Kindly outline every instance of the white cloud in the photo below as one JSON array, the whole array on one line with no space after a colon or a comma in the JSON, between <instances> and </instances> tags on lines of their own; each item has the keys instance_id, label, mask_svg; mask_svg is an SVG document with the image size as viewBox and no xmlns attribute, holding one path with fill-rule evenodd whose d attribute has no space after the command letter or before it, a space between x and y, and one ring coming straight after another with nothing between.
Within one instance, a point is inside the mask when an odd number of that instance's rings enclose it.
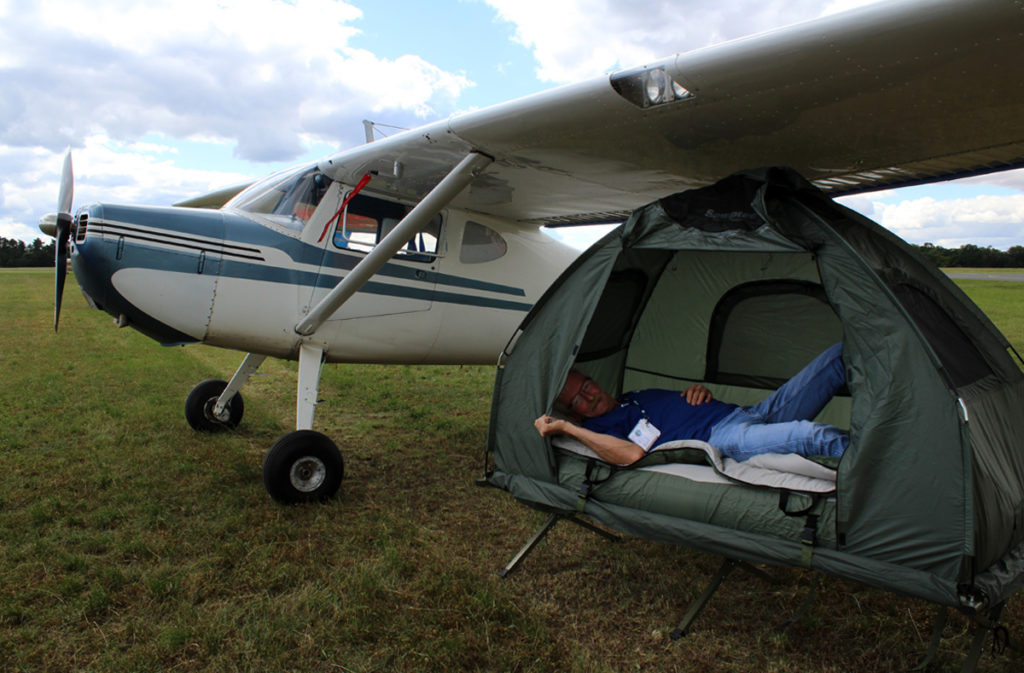
<instances>
[{"instance_id":1,"label":"white cloud","mask_svg":"<svg viewBox=\"0 0 1024 673\"><path fill-rule=\"evenodd\" d=\"M145 147L146 138L159 134L171 140L197 140L232 146L237 159L260 162L292 162L313 145L333 148L363 142L361 121L370 111L386 111L390 122L409 127L451 112L461 91L473 84L461 73L450 73L413 54L390 59L348 47L362 12L351 3L329 0L0 0L0 152L5 154L6 171L0 174L0 236L26 237L41 213L50 210L56 183L41 184L28 176L54 174L67 145L81 150L81 165L91 167L93 179L106 164L95 139L110 149L110 173L103 176L105 199L142 195L141 201L153 202L172 193L178 199L209 178L200 171L172 170L173 147ZM221 176L221 185L233 176Z\"/></svg>"},{"instance_id":2,"label":"white cloud","mask_svg":"<svg viewBox=\"0 0 1024 673\"><path fill-rule=\"evenodd\" d=\"M74 206L100 200L111 202L164 205L222 187L247 181L252 176L213 170L183 169L172 162L175 149L150 143L124 143L99 134L83 139L83 147L74 150L73 159L75 179ZM42 215L56 210L63 151L54 152L41 148L22 148L0 147L0 172L8 165L17 166L21 173L21 180L2 179L0 183L0 236L28 240L42 236L35 224Z\"/></svg>"},{"instance_id":3,"label":"white cloud","mask_svg":"<svg viewBox=\"0 0 1024 673\"><path fill-rule=\"evenodd\" d=\"M618 224L574 226L542 229L549 236L579 250L585 250L615 228Z\"/></svg>"},{"instance_id":4,"label":"white cloud","mask_svg":"<svg viewBox=\"0 0 1024 673\"><path fill-rule=\"evenodd\" d=\"M874 0L840 0L826 5L819 0L762 0L758 2L733 2L711 3L704 0L682 0L668 4L662 0L636 0L626 3L609 0L582 0L552 3L548 0L484 0L498 11L499 17L514 24L516 39L533 51L539 79L551 82L570 82L619 68L635 66L676 53L760 32L873 2Z\"/></svg>"},{"instance_id":5,"label":"white cloud","mask_svg":"<svg viewBox=\"0 0 1024 673\"><path fill-rule=\"evenodd\" d=\"M40 145L51 149L80 144L85 136L97 132L128 141L154 131L184 138L198 133L236 142L238 156L258 161L287 160L302 154L306 122L314 125L313 134L335 146L345 138L358 143L361 115L365 110L389 110L407 122L448 111L463 88L471 84L463 75L446 72L412 55L389 60L345 46L358 29L351 24L362 14L354 5L328 0L220 0L166 0L141 3L130 0L48 0L0 9L0 85L6 93L0 105L0 143L24 146ZM338 126L320 123L327 118Z\"/></svg>"},{"instance_id":6,"label":"white cloud","mask_svg":"<svg viewBox=\"0 0 1024 673\"><path fill-rule=\"evenodd\" d=\"M349 44L360 28L357 0L0 0L0 236L32 239L39 215L54 209L62 154L67 145L74 145L78 187L75 204L97 199L166 204L263 173L258 166L250 175L181 166L183 141L218 149L199 153L220 156L230 147L239 160L286 162L310 149L362 143L362 119L372 115L398 126L410 127L459 107L459 95L474 84L462 73L442 69L414 52L387 58ZM726 2L642 0L626 3L609 0L485 0L533 53L538 77L545 82L571 81L865 4L869 0L730 0ZM1020 201L1005 191L1024 193L1024 170L961 180L979 190L994 187L1003 197L930 201L908 196L902 204L892 192L847 197L844 202L913 241L955 246L967 242L998 247L1022 244ZM402 21L399 2L394 21Z\"/></svg>"},{"instance_id":7,"label":"white cloud","mask_svg":"<svg viewBox=\"0 0 1024 673\"><path fill-rule=\"evenodd\" d=\"M979 196L971 198L943 200L928 197L903 201L895 204L874 203L874 219L911 243L920 244L928 242L948 248L956 248L969 243L1003 249L1024 243L1024 194L1001 196Z\"/></svg>"},{"instance_id":8,"label":"white cloud","mask_svg":"<svg viewBox=\"0 0 1024 673\"><path fill-rule=\"evenodd\" d=\"M1024 169L987 174L964 179L960 181L961 184L966 185L992 187L998 187L1013 190L1024 193Z\"/></svg>"}]
</instances>

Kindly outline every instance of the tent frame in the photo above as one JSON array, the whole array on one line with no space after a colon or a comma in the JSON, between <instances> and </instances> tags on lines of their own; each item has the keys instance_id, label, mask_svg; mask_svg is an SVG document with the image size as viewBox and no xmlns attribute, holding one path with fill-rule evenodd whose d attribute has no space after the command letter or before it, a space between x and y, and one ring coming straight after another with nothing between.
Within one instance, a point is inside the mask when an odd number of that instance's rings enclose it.
<instances>
[{"instance_id":1,"label":"tent frame","mask_svg":"<svg viewBox=\"0 0 1024 673\"><path fill-rule=\"evenodd\" d=\"M991 652L995 655L1005 654L1006 649L1024 653L1024 647L1012 638L1007 628L999 621L1008 601L1004 601L985 611L967 616L975 627L975 633L960 673L975 673L989 635L992 636ZM700 594L690 602L682 619L669 635L673 642L685 636L723 583L734 570L739 569L772 585L776 585L780 582L767 572L747 562L723 556L721 564ZM514 572L555 526L561 521L568 521L593 532L612 542L620 542L622 538L584 519L577 517L577 513L554 510L509 562L497 574L503 578ZM949 617L949 606L939 606L927 651L920 663L909 671L915 673L928 671L937 655ZM821 573L814 573L809 593L793 616L773 627L772 631L781 632L806 615L819 590Z\"/></svg>"},{"instance_id":2,"label":"tent frame","mask_svg":"<svg viewBox=\"0 0 1024 673\"><path fill-rule=\"evenodd\" d=\"M588 521L578 518L575 513L568 513L561 511L552 511L548 518L516 554L507 565L498 572L499 576L503 578L514 572L525 559L533 550L560 521L568 521L593 532L612 542L622 541L620 537L603 529Z\"/></svg>"}]
</instances>

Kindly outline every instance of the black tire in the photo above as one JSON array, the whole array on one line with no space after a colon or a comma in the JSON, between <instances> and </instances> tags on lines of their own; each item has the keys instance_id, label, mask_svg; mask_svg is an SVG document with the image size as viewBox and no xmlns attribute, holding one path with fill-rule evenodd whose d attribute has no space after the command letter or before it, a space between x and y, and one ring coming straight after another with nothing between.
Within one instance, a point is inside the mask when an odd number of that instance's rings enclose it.
<instances>
[{"instance_id":1,"label":"black tire","mask_svg":"<svg viewBox=\"0 0 1024 673\"><path fill-rule=\"evenodd\" d=\"M211 379L197 384L188 395L185 405L185 414L187 422L194 430L204 432L213 432L225 429L232 429L238 426L244 414L244 403L240 393L236 393L227 406L226 410L228 415L226 419L219 419L213 416L212 410L217 400L227 385L226 381Z\"/></svg>"},{"instance_id":2,"label":"black tire","mask_svg":"<svg viewBox=\"0 0 1024 673\"><path fill-rule=\"evenodd\" d=\"M327 500L335 495L339 488L344 474L344 467L341 453L332 440L320 433L310 430L300 430L285 435L276 441L267 454L263 466L263 479L266 490L275 501L284 504L293 504Z\"/></svg>"}]
</instances>

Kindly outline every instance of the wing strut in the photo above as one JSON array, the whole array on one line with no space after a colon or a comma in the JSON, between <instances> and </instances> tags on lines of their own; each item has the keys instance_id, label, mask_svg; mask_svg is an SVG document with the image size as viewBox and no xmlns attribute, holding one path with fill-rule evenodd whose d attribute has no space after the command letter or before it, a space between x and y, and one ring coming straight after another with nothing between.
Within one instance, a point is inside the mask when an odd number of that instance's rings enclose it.
<instances>
[{"instance_id":1,"label":"wing strut","mask_svg":"<svg viewBox=\"0 0 1024 673\"><path fill-rule=\"evenodd\" d=\"M478 175L481 170L492 162L493 158L477 152L471 152L433 189L366 255L294 328L297 333L304 336L311 335L354 294L417 233L422 230L431 219L446 206Z\"/></svg>"}]
</instances>

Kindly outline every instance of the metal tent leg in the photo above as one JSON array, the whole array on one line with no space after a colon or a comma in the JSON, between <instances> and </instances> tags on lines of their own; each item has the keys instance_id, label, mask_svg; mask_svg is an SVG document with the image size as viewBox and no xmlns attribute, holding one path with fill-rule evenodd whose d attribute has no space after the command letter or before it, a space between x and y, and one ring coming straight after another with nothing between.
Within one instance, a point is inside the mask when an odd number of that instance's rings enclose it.
<instances>
[{"instance_id":1,"label":"metal tent leg","mask_svg":"<svg viewBox=\"0 0 1024 673\"><path fill-rule=\"evenodd\" d=\"M972 619L976 623L977 629L968 656L963 665L962 673L974 673L981 656L986 638L991 632L993 639L993 652L999 654L1007 648L1013 649L1013 644L1010 639L1006 626L999 624L999 620L1005 607L1005 601L995 606L985 615L977 615Z\"/></svg>"},{"instance_id":2,"label":"metal tent leg","mask_svg":"<svg viewBox=\"0 0 1024 673\"><path fill-rule=\"evenodd\" d=\"M505 577L516 569L521 562L526 558L533 549L547 534L562 517L558 514L552 514L542 526L535 533L504 568L497 573L502 577Z\"/></svg>"},{"instance_id":3,"label":"metal tent leg","mask_svg":"<svg viewBox=\"0 0 1024 673\"><path fill-rule=\"evenodd\" d=\"M774 627L773 631L778 632L782 632L801 619L806 615L817 594L818 589L820 585L820 575L814 574L812 578L808 594L800 606L792 616Z\"/></svg>"},{"instance_id":4,"label":"metal tent leg","mask_svg":"<svg viewBox=\"0 0 1024 673\"><path fill-rule=\"evenodd\" d=\"M505 567L498 572L499 576L505 577L516 569L519 565L544 538L551 529L561 520L567 520L602 536L612 541L619 541L618 537L586 521L579 519L572 515L553 513L534 534Z\"/></svg>"},{"instance_id":5,"label":"metal tent leg","mask_svg":"<svg viewBox=\"0 0 1024 673\"><path fill-rule=\"evenodd\" d=\"M948 620L948 608L942 607L936 617L933 628L931 640L925 658L909 672L914 673L926 671L934 659L938 651L941 641L943 632Z\"/></svg>"},{"instance_id":6,"label":"metal tent leg","mask_svg":"<svg viewBox=\"0 0 1024 673\"><path fill-rule=\"evenodd\" d=\"M985 614L974 615L971 619L977 626L970 649L961 669L961 673L974 673L981 657L987 637L991 634L993 639L992 646L993 653L1000 654L1006 649L1017 649L1005 627L998 622L1005 607L1005 602L995 606ZM942 607L936 618L929 647L925 657L911 672L920 672L928 670L936 656L941 643L943 633L948 620L948 608Z\"/></svg>"},{"instance_id":7,"label":"metal tent leg","mask_svg":"<svg viewBox=\"0 0 1024 673\"><path fill-rule=\"evenodd\" d=\"M728 575L736 568L740 568L774 585L775 581L770 575L746 562L725 558L722 564L702 593L690 605L686 613L676 629L671 632L670 636L672 640L677 640L684 636Z\"/></svg>"},{"instance_id":8,"label":"metal tent leg","mask_svg":"<svg viewBox=\"0 0 1024 673\"><path fill-rule=\"evenodd\" d=\"M735 569L739 562L727 557L702 593L690 605L685 615L676 628L670 633L671 640L678 640L687 632L726 577Z\"/></svg>"}]
</instances>

